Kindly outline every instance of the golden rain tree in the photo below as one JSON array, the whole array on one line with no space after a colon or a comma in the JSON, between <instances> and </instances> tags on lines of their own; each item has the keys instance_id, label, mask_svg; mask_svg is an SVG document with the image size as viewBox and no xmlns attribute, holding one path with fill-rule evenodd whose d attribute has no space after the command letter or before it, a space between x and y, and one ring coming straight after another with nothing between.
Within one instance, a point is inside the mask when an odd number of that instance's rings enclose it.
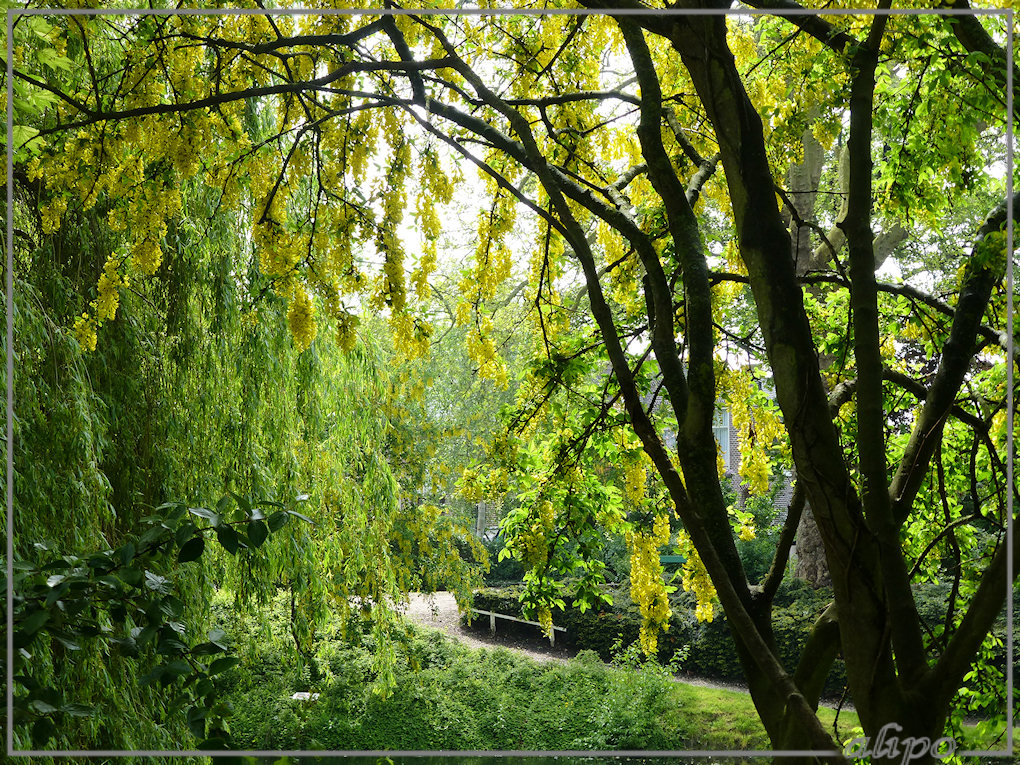
<instances>
[{"instance_id":1,"label":"golden rain tree","mask_svg":"<svg viewBox=\"0 0 1020 765\"><path fill-rule=\"evenodd\" d=\"M110 200L109 225L124 234L72 328L82 346L94 348L117 313L117 289L165 267L167 228L180 213L183 188L200 184L218 194L214 212L242 227L269 289L285 298L295 346L310 348L327 317L340 347L352 348L365 312L381 313L406 356L425 355L436 328L427 320L445 205L464 187L479 201L476 242L459 256L463 277L451 313L481 376L507 383L489 309L518 277L534 358L521 377L512 429L488 446L495 470L464 478L467 493L506 493L514 467L531 477L514 488L524 503L507 518L508 549L530 565L529 599L546 626L563 595L551 572L571 570L582 602L600 596L593 530L623 533L631 550L633 591L645 621L641 644L650 652L669 612L657 552L674 537L687 555L683 583L697 593L699 618L711 618L716 598L727 617L757 710L776 748L840 750L814 714L825 678L837 654L846 660L849 690L867 736L894 722L905 737L938 739L1008 591L1006 513L1007 374L1006 289L1008 191L1002 174L1007 72L1004 17L975 15L965 0L940 5L928 16L887 16L888 2L824 17L789 0L751 0L759 15L723 15L727 3L581 0L527 5L541 14L417 12L390 4L374 13L51 15L29 35L30 17L16 17L17 179L37 190L43 230L57 230L67 210ZM768 574L749 582L734 542L756 532L726 501L712 423L720 399L733 410L745 457L739 469L751 492L761 492L788 461L797 485ZM769 618L800 519L807 511L818 526L835 601L815 623L798 666L782 665ZM941 575L955 582L945 621L934 630L919 620L911 583Z\"/></svg>"}]
</instances>

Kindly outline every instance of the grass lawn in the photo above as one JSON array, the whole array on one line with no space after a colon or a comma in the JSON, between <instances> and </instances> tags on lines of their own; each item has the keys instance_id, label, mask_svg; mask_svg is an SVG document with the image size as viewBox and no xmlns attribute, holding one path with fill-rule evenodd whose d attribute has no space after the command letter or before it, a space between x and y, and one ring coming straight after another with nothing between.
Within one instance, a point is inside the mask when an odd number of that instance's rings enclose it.
<instances>
[{"instance_id":1,"label":"grass lawn","mask_svg":"<svg viewBox=\"0 0 1020 765\"><path fill-rule=\"evenodd\" d=\"M737 691L715 689L678 682L685 713L709 750L769 749L770 745L749 694ZM837 719L836 710L820 706L818 714L828 732L833 733L833 724L837 724L835 738L841 743L857 735L854 731L860 724L857 712L846 709L840 711ZM958 743L958 750L995 750L1006 745L1004 736L999 740L996 732L980 734L976 725L964 725L963 738ZM1014 729L1014 755L1020 755L1020 725Z\"/></svg>"}]
</instances>

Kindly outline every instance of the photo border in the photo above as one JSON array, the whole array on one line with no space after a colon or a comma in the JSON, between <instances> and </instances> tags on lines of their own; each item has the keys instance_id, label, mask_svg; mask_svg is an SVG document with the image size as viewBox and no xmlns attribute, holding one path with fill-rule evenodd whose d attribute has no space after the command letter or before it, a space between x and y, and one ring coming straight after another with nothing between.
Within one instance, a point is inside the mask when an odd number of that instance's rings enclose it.
<instances>
[{"instance_id":1,"label":"photo border","mask_svg":"<svg viewBox=\"0 0 1020 765\"><path fill-rule=\"evenodd\" d=\"M6 146L6 321L6 530L7 534L6 645L7 670L6 685L6 755L12 757L130 756L149 757L189 756L218 757L422 757L430 756L489 757L608 757L612 758L830 756L844 754L834 750L613 750L603 751L567 750L347 750L329 751L307 750L275 751L253 750L14 750L13 745L13 389L14 363L13 276L13 28L15 16L106 16L318 15L322 16L447 15L531 15L618 16L643 15L682 16L929 15L1003 16L1009 30L1015 25L1013 8L971 9L872 9L838 8L757 9L751 8L708 9L462 9L440 8L418 9L309 9L305 8L253 9L138 8L70 9L6 9L6 73L7 77ZM1012 488L1014 472L1013 325L1014 290L1013 263L1013 116L1014 106L1013 83L1014 56L1013 35L1007 33L1006 114L1006 171L1007 333L1006 484ZM1006 655L1007 741L1004 750L970 750L955 752L958 756L1012 757L1014 745L1013 678L1013 598L1006 597ZM1007 593L1013 588L1013 491L1006 491Z\"/></svg>"}]
</instances>

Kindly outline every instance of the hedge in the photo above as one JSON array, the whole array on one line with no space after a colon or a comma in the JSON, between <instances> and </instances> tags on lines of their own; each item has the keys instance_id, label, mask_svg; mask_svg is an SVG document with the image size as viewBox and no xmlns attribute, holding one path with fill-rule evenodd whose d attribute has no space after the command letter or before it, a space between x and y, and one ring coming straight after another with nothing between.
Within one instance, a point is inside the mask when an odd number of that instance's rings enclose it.
<instances>
[{"instance_id":1,"label":"hedge","mask_svg":"<svg viewBox=\"0 0 1020 765\"><path fill-rule=\"evenodd\" d=\"M718 608L713 622L698 623L693 616L693 599L688 593L678 592L670 596L673 613L669 630L660 634L658 660L669 663L679 653L682 671L714 679L745 682L725 615ZM640 616L625 587L609 589L614 604L584 611L571 607L554 613L554 623L567 629L566 642L576 648L593 650L606 662L613 658L615 649L628 646L638 639ZM832 599L831 588L813 589L803 582L783 583L776 597L773 608L773 628L781 662L791 670L797 663L813 623ZM475 607L522 618L520 597L523 585L477 590L474 597ZM929 624L938 624L943 617L949 586L941 584L923 584L915 587L919 615ZM846 685L846 670L842 659L837 659L824 686L823 696L840 697ZM993 656L992 664L1001 670L1005 665L1004 648L998 648ZM992 631L999 637L1004 637L1005 623L1001 618ZM1014 595L1014 599L1020 614L1020 595Z\"/></svg>"}]
</instances>

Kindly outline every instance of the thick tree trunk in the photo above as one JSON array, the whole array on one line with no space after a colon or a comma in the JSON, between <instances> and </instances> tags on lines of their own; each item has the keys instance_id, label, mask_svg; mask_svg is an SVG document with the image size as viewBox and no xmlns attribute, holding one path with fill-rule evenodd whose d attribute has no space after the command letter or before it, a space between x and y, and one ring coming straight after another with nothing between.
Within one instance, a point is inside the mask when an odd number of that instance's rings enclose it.
<instances>
[{"instance_id":1,"label":"thick tree trunk","mask_svg":"<svg viewBox=\"0 0 1020 765\"><path fill-rule=\"evenodd\" d=\"M885 721L896 718L903 706L903 690L898 686L887 626L887 615L876 540L864 525L860 500L851 481L828 409L828 403L792 257L789 232L777 206L759 115L747 97L727 44L723 18L701 18L676 21L668 36L683 59L716 132L730 192L741 254L747 269L776 384L777 396L790 435L797 472L818 522L831 570L839 612L839 625L851 686L865 730L879 729ZM769 729L773 742L806 741L801 732ZM774 715L767 693L754 698L762 718Z\"/></svg>"},{"instance_id":2,"label":"thick tree trunk","mask_svg":"<svg viewBox=\"0 0 1020 765\"><path fill-rule=\"evenodd\" d=\"M795 577L799 579L805 580L815 588L832 585L825 556L825 548L816 522L810 508L806 508L807 512L803 512L797 531Z\"/></svg>"}]
</instances>

